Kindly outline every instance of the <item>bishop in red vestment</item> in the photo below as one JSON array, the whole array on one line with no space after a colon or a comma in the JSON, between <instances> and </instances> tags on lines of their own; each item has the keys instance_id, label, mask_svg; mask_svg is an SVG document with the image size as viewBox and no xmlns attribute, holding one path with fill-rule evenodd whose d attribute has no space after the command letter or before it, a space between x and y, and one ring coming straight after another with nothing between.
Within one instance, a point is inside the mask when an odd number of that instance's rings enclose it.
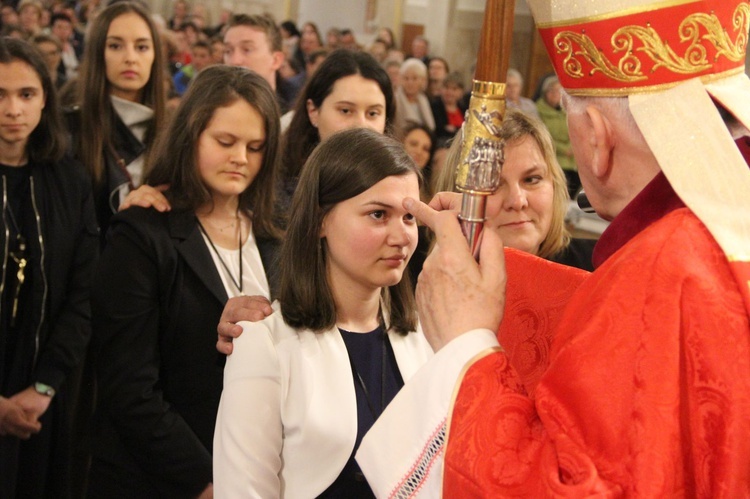
<instances>
[{"instance_id":1,"label":"bishop in red vestment","mask_svg":"<svg viewBox=\"0 0 750 499\"><path fill-rule=\"evenodd\" d=\"M531 397L511 359L501 351L475 362L464 378L454 407L445 459L444 497L504 497L583 496L593 494L659 497L682 495L705 497L742 497L750 493L750 324L740 291L723 253L701 222L678 199L661 173L616 218L599 241L595 257L599 266L574 292L551 342L547 366Z\"/></svg>"},{"instance_id":2,"label":"bishop in red vestment","mask_svg":"<svg viewBox=\"0 0 750 499\"><path fill-rule=\"evenodd\" d=\"M597 212L613 221L595 248L595 270L590 276L508 250L502 262L500 244L492 234L486 234L479 265L475 265L452 214L415 203L413 213L437 231L437 247L425 264L417 290L421 320L437 354L404 388L365 438L356 459L379 497L580 497L589 495L643 497L750 497L750 171L732 141L750 125L750 80L742 73L750 16L748 1L702 0L663 3L644 0L604 0L597 2L530 0L531 8L566 90L571 139L584 186ZM715 104L727 110L729 128L721 120ZM492 313L495 302L505 316ZM747 140L739 137L740 151Z\"/></svg>"}]
</instances>

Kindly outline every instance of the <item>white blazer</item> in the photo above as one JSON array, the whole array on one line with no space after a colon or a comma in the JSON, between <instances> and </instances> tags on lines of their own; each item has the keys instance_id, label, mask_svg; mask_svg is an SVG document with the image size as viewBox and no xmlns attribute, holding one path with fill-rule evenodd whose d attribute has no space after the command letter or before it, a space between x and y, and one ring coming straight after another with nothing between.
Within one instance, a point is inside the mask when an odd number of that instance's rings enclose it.
<instances>
[{"instance_id":1,"label":"white blazer","mask_svg":"<svg viewBox=\"0 0 750 499\"><path fill-rule=\"evenodd\" d=\"M285 324L275 301L273 314L262 321L254 323L243 322L243 335L235 340L233 354L228 357L224 373L224 387L218 413L214 441L214 494L220 498L309 498L316 497L336 480L352 452L357 434L357 414L355 388L347 349L339 332L335 327L324 333L293 329ZM421 331L402 336L389 330L389 337L401 375L405 382L434 354Z\"/></svg>"}]
</instances>

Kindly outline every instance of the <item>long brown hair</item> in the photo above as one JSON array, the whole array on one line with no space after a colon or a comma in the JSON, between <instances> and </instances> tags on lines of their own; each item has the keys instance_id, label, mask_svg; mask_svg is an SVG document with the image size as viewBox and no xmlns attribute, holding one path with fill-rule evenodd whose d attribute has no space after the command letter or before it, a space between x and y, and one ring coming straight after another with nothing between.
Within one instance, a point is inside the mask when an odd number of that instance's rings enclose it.
<instances>
[{"instance_id":1,"label":"long brown hair","mask_svg":"<svg viewBox=\"0 0 750 499\"><path fill-rule=\"evenodd\" d=\"M292 120L284 136L283 162L286 179L297 178L304 164L315 147L320 141L318 130L310 121L307 109L307 101L310 100L316 108L320 108L323 102L331 93L336 82L345 77L358 74L377 83L385 98L386 108L386 119L385 132L390 134L395 114L395 103L391 84L386 72L370 54L342 49L338 49L327 56L302 90L297 99Z\"/></svg>"},{"instance_id":2,"label":"long brown hair","mask_svg":"<svg viewBox=\"0 0 750 499\"><path fill-rule=\"evenodd\" d=\"M217 108L224 107L242 99L256 109L263 118L266 134L261 168L253 182L239 197L240 209L253 211L253 228L256 235L279 237L279 232L273 222L275 190L280 161L280 112L273 92L267 82L257 74L244 68L216 65L205 68L195 77L177 109L168 129L158 140L153 158L153 167L147 178L148 185L170 184L166 194L174 208L194 210L211 200L211 194L201 179L197 164L197 146L200 135L207 127Z\"/></svg>"},{"instance_id":3,"label":"long brown hair","mask_svg":"<svg viewBox=\"0 0 750 499\"><path fill-rule=\"evenodd\" d=\"M327 246L320 233L324 218L338 203L359 195L386 177L416 174L421 186L421 173L398 141L369 129L356 128L335 133L315 149L302 171L299 184L293 198L290 221L280 257L281 271L279 299L284 320L291 327L323 332L336 324L336 308L327 274ZM383 318L389 321L388 327L400 333L415 331L417 321L416 308L409 272L405 271L399 283L382 289Z\"/></svg>"},{"instance_id":4,"label":"long brown hair","mask_svg":"<svg viewBox=\"0 0 750 499\"><path fill-rule=\"evenodd\" d=\"M107 35L112 21L124 14L134 13L141 17L148 26L151 34L155 56L151 69L149 79L143 90L141 104L150 107L155 113L146 134L144 141L148 152L157 132L164 122L165 102L165 91L163 71L163 59L160 35L148 12L140 3L127 1L112 4L97 15L93 22L86 40L80 75L79 99L81 107L80 142L77 146L80 158L89 170L96 184L101 182L105 166L105 154L115 154L114 129L116 114L110 100L111 85L106 76L105 52Z\"/></svg>"}]
</instances>

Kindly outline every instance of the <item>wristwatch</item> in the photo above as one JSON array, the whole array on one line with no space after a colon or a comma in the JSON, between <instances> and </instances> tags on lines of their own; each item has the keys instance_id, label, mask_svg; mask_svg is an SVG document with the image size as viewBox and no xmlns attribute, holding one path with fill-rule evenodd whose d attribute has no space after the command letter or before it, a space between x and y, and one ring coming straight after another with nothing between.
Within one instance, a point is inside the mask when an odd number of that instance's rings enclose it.
<instances>
[{"instance_id":1,"label":"wristwatch","mask_svg":"<svg viewBox=\"0 0 750 499\"><path fill-rule=\"evenodd\" d=\"M54 397L56 393L55 389L50 386L40 382L35 382L33 386L36 392L42 395L50 397Z\"/></svg>"}]
</instances>

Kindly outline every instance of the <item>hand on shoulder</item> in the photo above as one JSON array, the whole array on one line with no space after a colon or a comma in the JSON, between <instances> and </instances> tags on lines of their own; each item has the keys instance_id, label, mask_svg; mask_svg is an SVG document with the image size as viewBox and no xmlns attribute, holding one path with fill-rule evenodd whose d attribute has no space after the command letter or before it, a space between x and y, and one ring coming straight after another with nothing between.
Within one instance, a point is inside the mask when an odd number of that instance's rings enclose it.
<instances>
[{"instance_id":1,"label":"hand on shoulder","mask_svg":"<svg viewBox=\"0 0 750 499\"><path fill-rule=\"evenodd\" d=\"M259 296L241 296L228 299L217 327L218 337L216 347L219 352L229 356L232 352L233 348L232 340L242 335L243 328L236 323L244 321L256 322L262 320L273 312L270 303L265 297Z\"/></svg>"},{"instance_id":2,"label":"hand on shoulder","mask_svg":"<svg viewBox=\"0 0 750 499\"><path fill-rule=\"evenodd\" d=\"M132 206L139 206L145 208L150 208L152 207L158 211L163 212L171 210L171 206L163 193L169 188L169 185L150 186L144 184L134 190L129 192L125 199L118 208L118 211L122 211Z\"/></svg>"}]
</instances>

